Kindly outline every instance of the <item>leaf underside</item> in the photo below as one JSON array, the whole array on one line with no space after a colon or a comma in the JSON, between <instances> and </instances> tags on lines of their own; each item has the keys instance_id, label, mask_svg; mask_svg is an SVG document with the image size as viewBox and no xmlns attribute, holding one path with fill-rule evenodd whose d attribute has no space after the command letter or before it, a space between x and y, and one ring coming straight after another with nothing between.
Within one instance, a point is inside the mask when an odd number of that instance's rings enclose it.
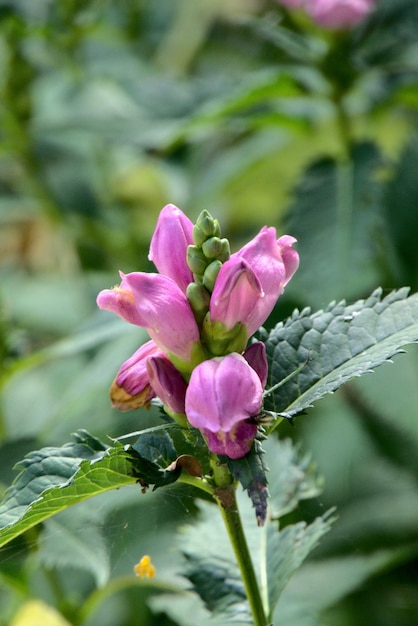
<instances>
[{"instance_id":1,"label":"leaf underside","mask_svg":"<svg viewBox=\"0 0 418 626\"><path fill-rule=\"evenodd\" d=\"M269 365L269 378L268 387L272 387L294 373L289 380L265 398L264 409L289 417L302 412L323 396L334 391L352 378L363 374L390 360L392 356L402 351L402 346L418 341L418 293L408 297L408 287L392 292L383 299L380 287L367 299L348 305L344 302L330 304L327 309L312 314L309 308L296 312L287 320L277 325L269 334L266 341L266 348ZM300 371L295 373L302 364Z\"/></svg>"}]
</instances>

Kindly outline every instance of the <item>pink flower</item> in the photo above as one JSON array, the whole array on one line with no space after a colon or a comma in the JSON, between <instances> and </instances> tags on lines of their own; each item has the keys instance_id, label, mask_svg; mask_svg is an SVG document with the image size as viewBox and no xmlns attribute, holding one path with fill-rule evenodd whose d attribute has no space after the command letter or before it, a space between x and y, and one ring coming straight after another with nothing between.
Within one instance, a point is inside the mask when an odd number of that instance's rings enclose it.
<instances>
[{"instance_id":1,"label":"pink flower","mask_svg":"<svg viewBox=\"0 0 418 626\"><path fill-rule=\"evenodd\" d=\"M285 236L276 241L276 229L264 227L260 233L222 265L216 280L210 303L210 319L212 323L221 322L229 331L239 322L246 327L247 338L251 336L263 323L271 312L278 298L298 267L299 259L297 252L290 247L296 241L293 237Z\"/></svg>"},{"instance_id":2,"label":"pink flower","mask_svg":"<svg viewBox=\"0 0 418 626\"><path fill-rule=\"evenodd\" d=\"M209 448L213 453L227 456L234 459L241 458L250 450L257 431L257 424L250 419L259 413L262 406L263 388L259 377L242 356L235 352L224 357L217 357L203 362L193 370L186 394L186 414L190 424L199 429L206 440Z\"/></svg>"},{"instance_id":3,"label":"pink flower","mask_svg":"<svg viewBox=\"0 0 418 626\"><path fill-rule=\"evenodd\" d=\"M148 359L152 356L162 355L162 353L153 341L149 341L143 345L126 361L122 365L111 387L110 392L111 401L113 407L121 411L127 411L145 406L157 395L151 385L146 365Z\"/></svg>"},{"instance_id":4,"label":"pink flower","mask_svg":"<svg viewBox=\"0 0 418 626\"><path fill-rule=\"evenodd\" d=\"M365 19L374 6L375 0L307 0L306 5L306 12L320 25L330 29L347 29L355 26Z\"/></svg>"},{"instance_id":5,"label":"pink flower","mask_svg":"<svg viewBox=\"0 0 418 626\"><path fill-rule=\"evenodd\" d=\"M149 259L153 261L159 272L175 281L182 291L185 293L188 284L193 281L193 275L186 262L187 246L193 244L193 224L182 211L172 204L167 204L160 213L150 246Z\"/></svg>"},{"instance_id":6,"label":"pink flower","mask_svg":"<svg viewBox=\"0 0 418 626\"><path fill-rule=\"evenodd\" d=\"M176 414L185 414L185 397L187 385L180 373L169 360L166 356L161 355L159 356L152 356L146 360L146 367L152 389L161 400L168 410Z\"/></svg>"},{"instance_id":7,"label":"pink flower","mask_svg":"<svg viewBox=\"0 0 418 626\"><path fill-rule=\"evenodd\" d=\"M268 366L266 354L266 348L264 342L257 341L253 343L244 351L243 356L252 369L256 372L260 379L263 389L265 386L267 381L268 373Z\"/></svg>"},{"instance_id":8,"label":"pink flower","mask_svg":"<svg viewBox=\"0 0 418 626\"><path fill-rule=\"evenodd\" d=\"M173 280L159 274L149 274L141 272L135 272L125 275L121 273L122 281L119 287L113 289L100 292L97 298L99 308L112 311L130 323L146 328L150 336L158 347L168 356L181 361L185 366L193 361L202 360L201 348L199 340L199 330L189 303L185 295Z\"/></svg>"}]
</instances>

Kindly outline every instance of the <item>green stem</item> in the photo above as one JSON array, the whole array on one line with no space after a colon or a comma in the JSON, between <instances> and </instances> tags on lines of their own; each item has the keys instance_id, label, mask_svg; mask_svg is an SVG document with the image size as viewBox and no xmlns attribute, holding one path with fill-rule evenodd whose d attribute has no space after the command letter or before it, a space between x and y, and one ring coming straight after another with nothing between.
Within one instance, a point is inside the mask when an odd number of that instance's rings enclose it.
<instances>
[{"instance_id":1,"label":"green stem","mask_svg":"<svg viewBox=\"0 0 418 626\"><path fill-rule=\"evenodd\" d=\"M232 484L223 488L219 488L215 494L215 498L220 509L229 538L238 564L249 604L253 616L254 626L267 626L268 624L265 613L258 584L243 528L236 498L236 485Z\"/></svg>"},{"instance_id":2,"label":"green stem","mask_svg":"<svg viewBox=\"0 0 418 626\"><path fill-rule=\"evenodd\" d=\"M178 481L187 484L191 485L213 496L214 494L214 487L208 483L205 479L193 476L183 471Z\"/></svg>"}]
</instances>

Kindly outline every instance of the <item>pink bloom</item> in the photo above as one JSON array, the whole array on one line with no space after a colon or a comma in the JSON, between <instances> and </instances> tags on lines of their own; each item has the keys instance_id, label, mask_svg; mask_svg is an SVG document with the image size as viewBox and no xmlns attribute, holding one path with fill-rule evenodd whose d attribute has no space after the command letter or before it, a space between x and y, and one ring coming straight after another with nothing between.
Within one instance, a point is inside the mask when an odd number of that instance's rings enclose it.
<instances>
[{"instance_id":1,"label":"pink bloom","mask_svg":"<svg viewBox=\"0 0 418 626\"><path fill-rule=\"evenodd\" d=\"M203 362L193 370L186 394L186 414L189 421L193 426L200 429L207 442L209 449L214 453L224 455L234 459L243 457L250 450L257 431L257 425L249 419L259 414L262 404L263 388L259 377L242 356L235 352L224 357L217 357Z\"/></svg>"},{"instance_id":2,"label":"pink bloom","mask_svg":"<svg viewBox=\"0 0 418 626\"><path fill-rule=\"evenodd\" d=\"M135 272L125 275L121 273L122 281L120 286L113 289L100 292L97 298L99 308L112 311L130 323L146 328L150 336L161 350L169 357L173 356L185 362L189 362L193 359L194 351L199 348L199 330L189 303L185 295L173 280L159 274L149 274L141 272Z\"/></svg>"},{"instance_id":3,"label":"pink bloom","mask_svg":"<svg viewBox=\"0 0 418 626\"><path fill-rule=\"evenodd\" d=\"M151 386L146 364L150 356L162 355L162 353L153 341L149 341L143 345L126 361L122 365L111 387L110 392L111 401L113 407L122 411L126 411L147 405L156 394Z\"/></svg>"},{"instance_id":4,"label":"pink bloom","mask_svg":"<svg viewBox=\"0 0 418 626\"><path fill-rule=\"evenodd\" d=\"M257 341L253 343L244 351L243 356L252 369L256 372L260 379L263 389L265 386L267 381L268 373L268 366L266 354L266 348L264 343L260 341Z\"/></svg>"},{"instance_id":5,"label":"pink bloom","mask_svg":"<svg viewBox=\"0 0 418 626\"><path fill-rule=\"evenodd\" d=\"M307 0L306 5L306 10L313 20L322 26L332 29L345 29L354 27L367 17L374 5L375 0Z\"/></svg>"},{"instance_id":6,"label":"pink bloom","mask_svg":"<svg viewBox=\"0 0 418 626\"><path fill-rule=\"evenodd\" d=\"M275 228L262 227L260 233L222 265L216 280L210 303L210 316L211 322L222 322L229 331L239 322L247 328L247 338L251 336L267 318L286 285L298 267L299 258L297 252L290 247L296 241L293 237L285 236L276 241L276 232Z\"/></svg>"},{"instance_id":7,"label":"pink bloom","mask_svg":"<svg viewBox=\"0 0 418 626\"><path fill-rule=\"evenodd\" d=\"M187 246L193 244L193 225L183 212L174 205L169 204L164 207L160 213L150 246L149 259L153 261L159 272L175 281L180 288L185 293L188 284L193 281L193 275L186 262Z\"/></svg>"},{"instance_id":8,"label":"pink bloom","mask_svg":"<svg viewBox=\"0 0 418 626\"><path fill-rule=\"evenodd\" d=\"M160 356L151 356L146 363L146 367L152 388L163 403L169 410L177 414L185 414L185 397L187 385L180 373L169 360L166 356L162 355Z\"/></svg>"}]
</instances>

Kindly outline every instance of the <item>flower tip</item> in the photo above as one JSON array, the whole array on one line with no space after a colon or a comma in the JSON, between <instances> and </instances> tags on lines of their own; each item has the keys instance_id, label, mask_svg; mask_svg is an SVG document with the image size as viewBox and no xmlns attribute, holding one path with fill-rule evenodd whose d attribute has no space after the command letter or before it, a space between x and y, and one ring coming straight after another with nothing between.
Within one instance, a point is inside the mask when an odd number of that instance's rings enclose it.
<instances>
[{"instance_id":1,"label":"flower tip","mask_svg":"<svg viewBox=\"0 0 418 626\"><path fill-rule=\"evenodd\" d=\"M149 408L150 405L150 401L155 395L149 385L145 387L138 393L134 395L129 394L124 388L118 385L115 379L111 386L109 393L112 407L122 412L133 410L144 407Z\"/></svg>"}]
</instances>

